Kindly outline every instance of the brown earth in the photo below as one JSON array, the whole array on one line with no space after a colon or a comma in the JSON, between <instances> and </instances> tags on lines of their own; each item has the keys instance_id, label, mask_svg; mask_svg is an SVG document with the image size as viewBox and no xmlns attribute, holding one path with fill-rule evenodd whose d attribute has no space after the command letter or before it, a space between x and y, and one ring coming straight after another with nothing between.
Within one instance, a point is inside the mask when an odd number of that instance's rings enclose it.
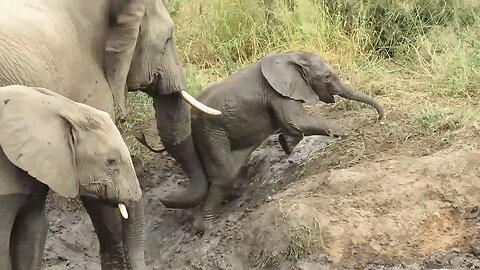
<instances>
[{"instance_id":1,"label":"brown earth","mask_svg":"<svg viewBox=\"0 0 480 270\"><path fill-rule=\"evenodd\" d=\"M166 192L184 185L186 180L175 163L166 155L148 155L144 169L138 172L146 200L146 256L149 269L352 269L418 269L443 267L461 269L480 267L480 259L470 254L474 240L480 240L480 157L478 128L444 127L451 132L449 136L439 133L426 136L411 129L395 131L393 125L402 125L401 121L390 120L380 123L371 121L372 113L369 109L353 106L349 103L341 103L335 107L326 109L321 105L312 112L340 121L351 133L348 137L332 142L320 136L307 137L295 149L291 156L286 157L273 136L254 152L244 169L233 194L225 203L222 214L215 222L215 228L201 236L191 233L191 210L168 210L158 201ZM49 203L50 228L45 258L45 269L99 269L98 246L88 215L77 202L57 198ZM148 140L156 141L153 123L149 123ZM390 110L389 119L402 119L397 111Z\"/></svg>"}]
</instances>

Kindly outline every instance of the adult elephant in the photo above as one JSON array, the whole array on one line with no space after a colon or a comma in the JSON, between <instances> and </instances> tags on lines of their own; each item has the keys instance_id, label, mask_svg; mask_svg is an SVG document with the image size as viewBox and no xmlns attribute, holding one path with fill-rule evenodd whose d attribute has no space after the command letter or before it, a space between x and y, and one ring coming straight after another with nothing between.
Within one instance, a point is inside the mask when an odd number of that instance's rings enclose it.
<instances>
[{"instance_id":1,"label":"adult elephant","mask_svg":"<svg viewBox=\"0 0 480 270\"><path fill-rule=\"evenodd\" d=\"M166 149L180 164L193 182L192 188L207 190L206 180L193 147L190 123L190 108L186 102L211 114L220 113L203 105L185 92L185 84L180 62L173 39L173 22L163 1L159 0L53 0L46 1L31 0L0 0L0 86L17 84L47 88L78 102L84 103L109 113L114 120L126 115L126 91L142 90L152 97L159 134ZM143 216L138 213L130 213L136 217L134 224L131 219L122 223L117 210L108 204L97 204L90 216L97 231L107 228L109 233L99 237L103 269L144 269L143 240ZM141 209L137 204L131 209Z\"/></svg>"}]
</instances>

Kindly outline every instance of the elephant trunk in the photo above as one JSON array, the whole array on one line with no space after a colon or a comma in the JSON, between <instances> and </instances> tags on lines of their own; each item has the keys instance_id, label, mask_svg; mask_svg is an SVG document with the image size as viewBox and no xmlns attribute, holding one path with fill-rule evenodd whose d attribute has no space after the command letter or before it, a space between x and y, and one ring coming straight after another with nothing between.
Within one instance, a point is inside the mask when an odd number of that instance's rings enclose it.
<instances>
[{"instance_id":1,"label":"elephant trunk","mask_svg":"<svg viewBox=\"0 0 480 270\"><path fill-rule=\"evenodd\" d=\"M95 199L86 197L80 198L90 217L100 243L100 256L102 269L107 270L112 269L145 270L146 268L144 257L144 219L143 200L136 201L124 202L129 214L128 219L124 219L121 215L119 209L113 204Z\"/></svg>"},{"instance_id":2,"label":"elephant trunk","mask_svg":"<svg viewBox=\"0 0 480 270\"><path fill-rule=\"evenodd\" d=\"M379 120L383 119L384 115L384 113L383 109L379 103L372 98L364 94L357 92L353 91L350 87L344 86L342 86L338 92L336 94L344 98L348 99L353 100L367 104L375 108L378 114L378 118Z\"/></svg>"},{"instance_id":3,"label":"elephant trunk","mask_svg":"<svg viewBox=\"0 0 480 270\"><path fill-rule=\"evenodd\" d=\"M165 207L172 208L191 208L200 204L203 200L208 190L208 183L199 157L195 149L191 133L191 129L190 108L177 93L167 95L162 95L158 97L153 97L158 132L166 151L177 161L191 182L189 186L184 191L171 193L161 200Z\"/></svg>"}]
</instances>

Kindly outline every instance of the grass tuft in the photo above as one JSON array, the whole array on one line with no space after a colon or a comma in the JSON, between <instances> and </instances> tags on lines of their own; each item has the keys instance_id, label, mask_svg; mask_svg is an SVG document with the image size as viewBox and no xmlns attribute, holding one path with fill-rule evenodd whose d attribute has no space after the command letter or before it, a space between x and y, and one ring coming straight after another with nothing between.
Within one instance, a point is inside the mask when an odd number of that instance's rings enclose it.
<instances>
[{"instance_id":1,"label":"grass tuft","mask_svg":"<svg viewBox=\"0 0 480 270\"><path fill-rule=\"evenodd\" d=\"M457 130L461 128L465 128L471 121L475 117L471 111L465 111L459 110L455 111L447 107L442 107L436 104L430 104L423 108L419 112L415 112L411 117L412 124L422 133L431 134Z\"/></svg>"}]
</instances>

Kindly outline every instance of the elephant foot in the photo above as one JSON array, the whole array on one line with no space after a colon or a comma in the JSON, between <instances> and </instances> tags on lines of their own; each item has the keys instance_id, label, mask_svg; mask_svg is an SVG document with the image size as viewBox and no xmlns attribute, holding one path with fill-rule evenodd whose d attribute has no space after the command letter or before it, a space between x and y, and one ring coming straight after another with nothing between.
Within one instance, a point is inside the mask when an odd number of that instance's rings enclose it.
<instances>
[{"instance_id":1,"label":"elephant foot","mask_svg":"<svg viewBox=\"0 0 480 270\"><path fill-rule=\"evenodd\" d=\"M203 189L198 182L192 182L185 190L181 191L175 191L168 194L164 197L160 198L160 202L167 208L178 209L185 209L192 208L196 206L202 202L204 196L203 192L198 192L198 190Z\"/></svg>"},{"instance_id":2,"label":"elephant foot","mask_svg":"<svg viewBox=\"0 0 480 270\"><path fill-rule=\"evenodd\" d=\"M196 234L203 234L205 231L206 230L204 214L202 213L203 214L199 214L195 215L193 223L193 228Z\"/></svg>"},{"instance_id":3,"label":"elephant foot","mask_svg":"<svg viewBox=\"0 0 480 270\"><path fill-rule=\"evenodd\" d=\"M194 216L193 224L193 228L196 234L202 234L202 236L206 232L212 231L214 228L214 216L212 215L207 215L202 211L201 211Z\"/></svg>"}]
</instances>

